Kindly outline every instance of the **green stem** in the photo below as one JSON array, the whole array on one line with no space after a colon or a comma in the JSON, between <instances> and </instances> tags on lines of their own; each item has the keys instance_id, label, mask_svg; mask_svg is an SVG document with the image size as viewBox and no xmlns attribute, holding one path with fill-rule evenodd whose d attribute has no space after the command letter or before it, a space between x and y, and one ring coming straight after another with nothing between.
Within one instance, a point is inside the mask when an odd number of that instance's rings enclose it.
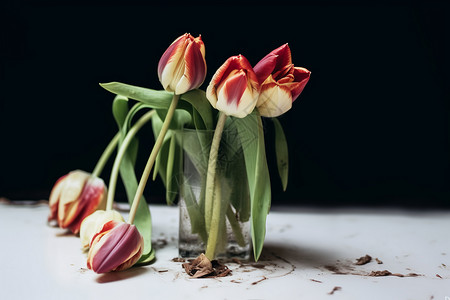
<instances>
[{"instance_id":1,"label":"green stem","mask_svg":"<svg viewBox=\"0 0 450 300\"><path fill-rule=\"evenodd\" d=\"M241 228L237 219L237 218L233 212L230 204L228 204L228 206L226 214L233 232L235 237L236 241L240 247L245 247L245 241Z\"/></svg>"},{"instance_id":2,"label":"green stem","mask_svg":"<svg viewBox=\"0 0 450 300\"><path fill-rule=\"evenodd\" d=\"M179 100L180 95L173 94L173 98L167 113L160 132L157 138L150 155L142 175L131 207L130 212L128 223L133 224L137 209L149 176L151 172L153 165L162 145L164 138L167 132Z\"/></svg>"},{"instance_id":3,"label":"green stem","mask_svg":"<svg viewBox=\"0 0 450 300\"><path fill-rule=\"evenodd\" d=\"M214 199L214 187L218 152L227 115L221 112L220 111L219 117L214 134L209 156L207 173L205 197L205 221L208 234L208 240L206 253L205 256L211 260L214 259L220 222L221 208L221 200L220 193L216 193L216 197Z\"/></svg>"},{"instance_id":4,"label":"green stem","mask_svg":"<svg viewBox=\"0 0 450 300\"><path fill-rule=\"evenodd\" d=\"M216 177L215 184L213 208L213 213L210 225L210 231L208 237L208 241L206 247L206 251L205 255L209 260L213 260L215 257L219 240L221 229L221 225L225 226L226 223L222 219L222 203L221 187Z\"/></svg>"},{"instance_id":5,"label":"green stem","mask_svg":"<svg viewBox=\"0 0 450 300\"><path fill-rule=\"evenodd\" d=\"M118 143L120 136L120 132L118 132L113 138L105 149L97 163L92 173L92 176L99 177L106 163L111 155L115 149Z\"/></svg>"},{"instance_id":6,"label":"green stem","mask_svg":"<svg viewBox=\"0 0 450 300\"><path fill-rule=\"evenodd\" d=\"M155 112L153 109L142 116L130 129L123 140L116 156L111 173L108 192L106 210L112 210L113 205L116 186L121 162L127 150L129 145L133 139L136 134L141 128L144 125L151 119Z\"/></svg>"}]
</instances>

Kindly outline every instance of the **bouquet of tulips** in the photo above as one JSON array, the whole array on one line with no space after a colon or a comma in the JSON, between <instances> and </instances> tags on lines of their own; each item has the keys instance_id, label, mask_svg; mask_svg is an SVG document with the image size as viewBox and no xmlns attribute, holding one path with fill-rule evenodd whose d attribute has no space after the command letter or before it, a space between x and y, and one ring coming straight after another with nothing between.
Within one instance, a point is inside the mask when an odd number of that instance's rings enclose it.
<instances>
[{"instance_id":1,"label":"bouquet of tulips","mask_svg":"<svg viewBox=\"0 0 450 300\"><path fill-rule=\"evenodd\" d=\"M207 162L204 223L208 225L206 231L206 257L210 260L215 259L219 235L218 219L221 212L220 197L214 197L215 185L220 184L215 180L217 157L224 128L232 123L237 139L250 141L243 147L246 177L250 196L250 219L254 256L257 261L261 253L265 235L266 217L269 211L271 196L269 173L266 158L262 117L272 118L275 128L275 144L279 175L284 189L287 185L288 175L288 163L287 144L280 122L275 118L289 110L308 82L311 73L307 69L293 66L290 49L287 43L269 53L253 67L243 55L232 56L216 71L205 91L199 89L206 77L205 46L200 36L196 38L189 34L184 34L174 41L163 54L158 65L158 76L164 90L156 90L115 82L100 85L116 95L113 104L113 114L118 126L118 132L106 148L92 174L77 170L62 177L55 183L49 199L50 211L49 221L55 220L61 228L68 228L75 234L79 233L83 249L88 250L87 267L98 273L122 270L137 264L147 263L154 259L155 254L151 244L151 216L143 192L153 168L153 178L159 173L166 188L167 203L172 203L180 187L175 175L180 172L181 164L175 164L177 150L176 131L185 128L197 130L214 130ZM151 120L156 141L138 183L134 168L139 143L134 135ZM115 189L119 173L124 184L131 207L127 223L113 207ZM109 190L99 177L106 162L116 148L117 152L111 172ZM134 105L130 108L128 99L134 99Z\"/></svg>"}]
</instances>

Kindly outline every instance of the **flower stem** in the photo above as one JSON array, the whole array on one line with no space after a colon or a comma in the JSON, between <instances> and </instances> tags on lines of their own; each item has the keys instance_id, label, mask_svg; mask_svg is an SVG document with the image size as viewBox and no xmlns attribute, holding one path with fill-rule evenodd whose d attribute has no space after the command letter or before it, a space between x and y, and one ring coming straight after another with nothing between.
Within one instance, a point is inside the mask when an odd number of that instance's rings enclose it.
<instances>
[{"instance_id":1,"label":"flower stem","mask_svg":"<svg viewBox=\"0 0 450 300\"><path fill-rule=\"evenodd\" d=\"M235 237L236 241L240 247L245 247L245 240L243 235L242 230L239 224L239 222L235 214L234 214L230 204L228 204L226 215L231 227Z\"/></svg>"},{"instance_id":2,"label":"flower stem","mask_svg":"<svg viewBox=\"0 0 450 300\"><path fill-rule=\"evenodd\" d=\"M142 116L130 129L123 140L116 156L111 173L108 192L106 210L111 210L113 206L115 192L118 176L120 165L128 147L131 142L136 134L141 128L144 125L151 119L155 112L153 109Z\"/></svg>"},{"instance_id":3,"label":"flower stem","mask_svg":"<svg viewBox=\"0 0 450 300\"><path fill-rule=\"evenodd\" d=\"M111 155L115 149L118 143L120 136L120 132L118 132L109 143L107 147L105 149L97 163L92 173L92 176L99 177L106 163Z\"/></svg>"},{"instance_id":4,"label":"flower stem","mask_svg":"<svg viewBox=\"0 0 450 300\"><path fill-rule=\"evenodd\" d=\"M208 240L206 254L205 254L211 261L215 256L220 222L221 210L221 197L217 192L214 198L214 187L218 152L227 115L220 111L219 117L214 134L209 156L205 192L205 221L208 234Z\"/></svg>"},{"instance_id":5,"label":"flower stem","mask_svg":"<svg viewBox=\"0 0 450 300\"><path fill-rule=\"evenodd\" d=\"M162 145L165 136L167 132L179 100L180 95L173 94L173 98L167 113L160 132L157 138L150 155L142 175L131 207L128 222L129 224L133 224L137 209L149 176L154 163Z\"/></svg>"}]
</instances>

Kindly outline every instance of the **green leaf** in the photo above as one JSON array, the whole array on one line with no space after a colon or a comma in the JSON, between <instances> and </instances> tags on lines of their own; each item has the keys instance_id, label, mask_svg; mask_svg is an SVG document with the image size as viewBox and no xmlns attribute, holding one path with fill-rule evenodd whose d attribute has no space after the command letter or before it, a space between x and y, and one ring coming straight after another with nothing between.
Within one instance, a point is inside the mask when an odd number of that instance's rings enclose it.
<instances>
[{"instance_id":1,"label":"green leaf","mask_svg":"<svg viewBox=\"0 0 450 300\"><path fill-rule=\"evenodd\" d=\"M114 100L113 103L112 110L114 118L116 121L119 127L119 129L121 129L125 121L126 117L128 113L128 98L125 97L120 95L117 95Z\"/></svg>"},{"instance_id":2,"label":"green leaf","mask_svg":"<svg viewBox=\"0 0 450 300\"><path fill-rule=\"evenodd\" d=\"M138 262L133 266L140 266L147 265L152 262L155 258L155 252L153 248L148 254L144 255L142 255Z\"/></svg>"},{"instance_id":3,"label":"green leaf","mask_svg":"<svg viewBox=\"0 0 450 300\"><path fill-rule=\"evenodd\" d=\"M153 171L158 172L166 189L166 201L168 205L172 205L178 193L180 181L179 177L182 172L181 158L182 152L179 144L175 140L175 130L169 130L164 138L164 141L156 159L154 168L158 169ZM175 122L170 123L182 129L186 120L186 111L176 110L172 121L176 118ZM154 136L158 136L162 126L162 121L157 114L152 120L152 125ZM165 118L165 114L163 114L163 118Z\"/></svg>"},{"instance_id":4,"label":"green leaf","mask_svg":"<svg viewBox=\"0 0 450 300\"><path fill-rule=\"evenodd\" d=\"M112 82L110 83L99 83L103 88L115 94L124 96L130 99L133 99L147 104L156 109L168 109L173 95L169 92L150 89L134 86L117 82Z\"/></svg>"},{"instance_id":5,"label":"green leaf","mask_svg":"<svg viewBox=\"0 0 450 300\"><path fill-rule=\"evenodd\" d=\"M251 216L252 238L255 260L257 261L262 251L266 230L266 218L270 208L271 198L271 193L270 178L266 158L265 149L264 134L261 117L255 114L251 114L241 119L235 119L234 123L238 131L243 148L247 173L247 177L249 185L251 202Z\"/></svg>"},{"instance_id":6,"label":"green leaf","mask_svg":"<svg viewBox=\"0 0 450 300\"><path fill-rule=\"evenodd\" d=\"M205 129L214 129L214 124L212 114L212 107L210 103L206 97L206 93L203 90L197 89L196 90L192 90L186 93L181 96L181 100L185 101L192 105L203 121ZM195 124L198 125L200 124ZM200 127L195 127L198 128Z\"/></svg>"},{"instance_id":7,"label":"green leaf","mask_svg":"<svg viewBox=\"0 0 450 300\"><path fill-rule=\"evenodd\" d=\"M131 206L138 184L134 169L134 161L137 148L137 142L132 142L128 148L122 160L119 171L127 194L128 200ZM151 239L152 226L149 208L144 197L142 197L137 210L134 223L144 239L144 248L141 259L139 261L147 259L152 252ZM126 98L117 96L113 103L113 113L116 121L121 131L121 138L119 142L119 147L125 137L130 124L135 114L141 109L148 108L147 106L139 104L136 105L128 112L128 106L123 105Z\"/></svg>"},{"instance_id":8,"label":"green leaf","mask_svg":"<svg viewBox=\"0 0 450 300\"><path fill-rule=\"evenodd\" d=\"M155 109L168 109L172 100L173 94L162 90L155 90L126 84L118 82L112 82L110 83L101 83L100 85L107 90L115 94L124 96L144 103ZM185 110L192 114L192 106L200 116L200 120L196 120L196 122L203 121L203 126L208 129L214 129L214 125L212 115L212 107L207 99L204 91L197 89L188 92L182 95L177 108Z\"/></svg>"},{"instance_id":9,"label":"green leaf","mask_svg":"<svg viewBox=\"0 0 450 300\"><path fill-rule=\"evenodd\" d=\"M288 147L287 142L282 126L277 118L271 118L274 124L275 132L275 147L277 162L279 176L280 176L283 188L283 191L286 191L287 186L288 182L288 168L289 164L288 157Z\"/></svg>"},{"instance_id":10,"label":"green leaf","mask_svg":"<svg viewBox=\"0 0 450 300\"><path fill-rule=\"evenodd\" d=\"M191 232L194 234L198 234L206 245L207 239L207 235L206 230L205 219L203 214L195 198L195 195L192 190L191 185L188 178L184 177L183 184L181 185L182 191L182 196L186 206L189 216L191 227Z\"/></svg>"}]
</instances>

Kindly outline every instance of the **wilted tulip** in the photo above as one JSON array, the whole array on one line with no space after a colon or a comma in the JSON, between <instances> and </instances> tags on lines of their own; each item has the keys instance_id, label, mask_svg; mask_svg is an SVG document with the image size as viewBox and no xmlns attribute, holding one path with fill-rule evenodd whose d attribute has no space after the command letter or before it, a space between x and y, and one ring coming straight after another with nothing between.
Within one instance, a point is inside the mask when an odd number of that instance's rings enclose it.
<instances>
[{"instance_id":1,"label":"wilted tulip","mask_svg":"<svg viewBox=\"0 0 450 300\"><path fill-rule=\"evenodd\" d=\"M120 222L124 222L122 215L118 212L114 210L98 210L88 216L82 221L80 229L80 238L83 250L87 250L91 241L93 236L102 229L103 225L108 222L113 220Z\"/></svg>"},{"instance_id":2,"label":"wilted tulip","mask_svg":"<svg viewBox=\"0 0 450 300\"><path fill-rule=\"evenodd\" d=\"M198 88L204 81L206 74L205 47L203 41L201 40L201 36L195 38L191 35L186 33L174 41L163 54L158 65L158 77L165 90L180 95L194 89Z\"/></svg>"},{"instance_id":3,"label":"wilted tulip","mask_svg":"<svg viewBox=\"0 0 450 300\"><path fill-rule=\"evenodd\" d=\"M227 115L242 118L246 116L252 112L256 104L259 94L259 86L258 79L247 59L241 55L228 58L225 62L216 72L207 88L206 95L212 106Z\"/></svg>"},{"instance_id":4,"label":"wilted tulip","mask_svg":"<svg viewBox=\"0 0 450 300\"><path fill-rule=\"evenodd\" d=\"M261 115L267 117L276 117L286 112L292 107L292 103L302 92L310 77L311 72L304 68L296 67L292 64L290 47L286 44L271 52L255 65L254 70L261 85L261 91L256 105Z\"/></svg>"},{"instance_id":5,"label":"wilted tulip","mask_svg":"<svg viewBox=\"0 0 450 300\"><path fill-rule=\"evenodd\" d=\"M49 202L50 210L49 221L56 220L60 228L69 228L75 235L79 232L81 224L84 218L91 214L96 210L105 208L106 200L106 187L102 179L95 177L83 171L75 170L57 180L51 192Z\"/></svg>"},{"instance_id":6,"label":"wilted tulip","mask_svg":"<svg viewBox=\"0 0 450 300\"><path fill-rule=\"evenodd\" d=\"M97 273L104 273L112 271L118 271L130 268L132 266L140 259L144 245L143 238L135 226L127 223L114 221L108 221L103 227L92 239L87 260L87 267Z\"/></svg>"}]
</instances>

